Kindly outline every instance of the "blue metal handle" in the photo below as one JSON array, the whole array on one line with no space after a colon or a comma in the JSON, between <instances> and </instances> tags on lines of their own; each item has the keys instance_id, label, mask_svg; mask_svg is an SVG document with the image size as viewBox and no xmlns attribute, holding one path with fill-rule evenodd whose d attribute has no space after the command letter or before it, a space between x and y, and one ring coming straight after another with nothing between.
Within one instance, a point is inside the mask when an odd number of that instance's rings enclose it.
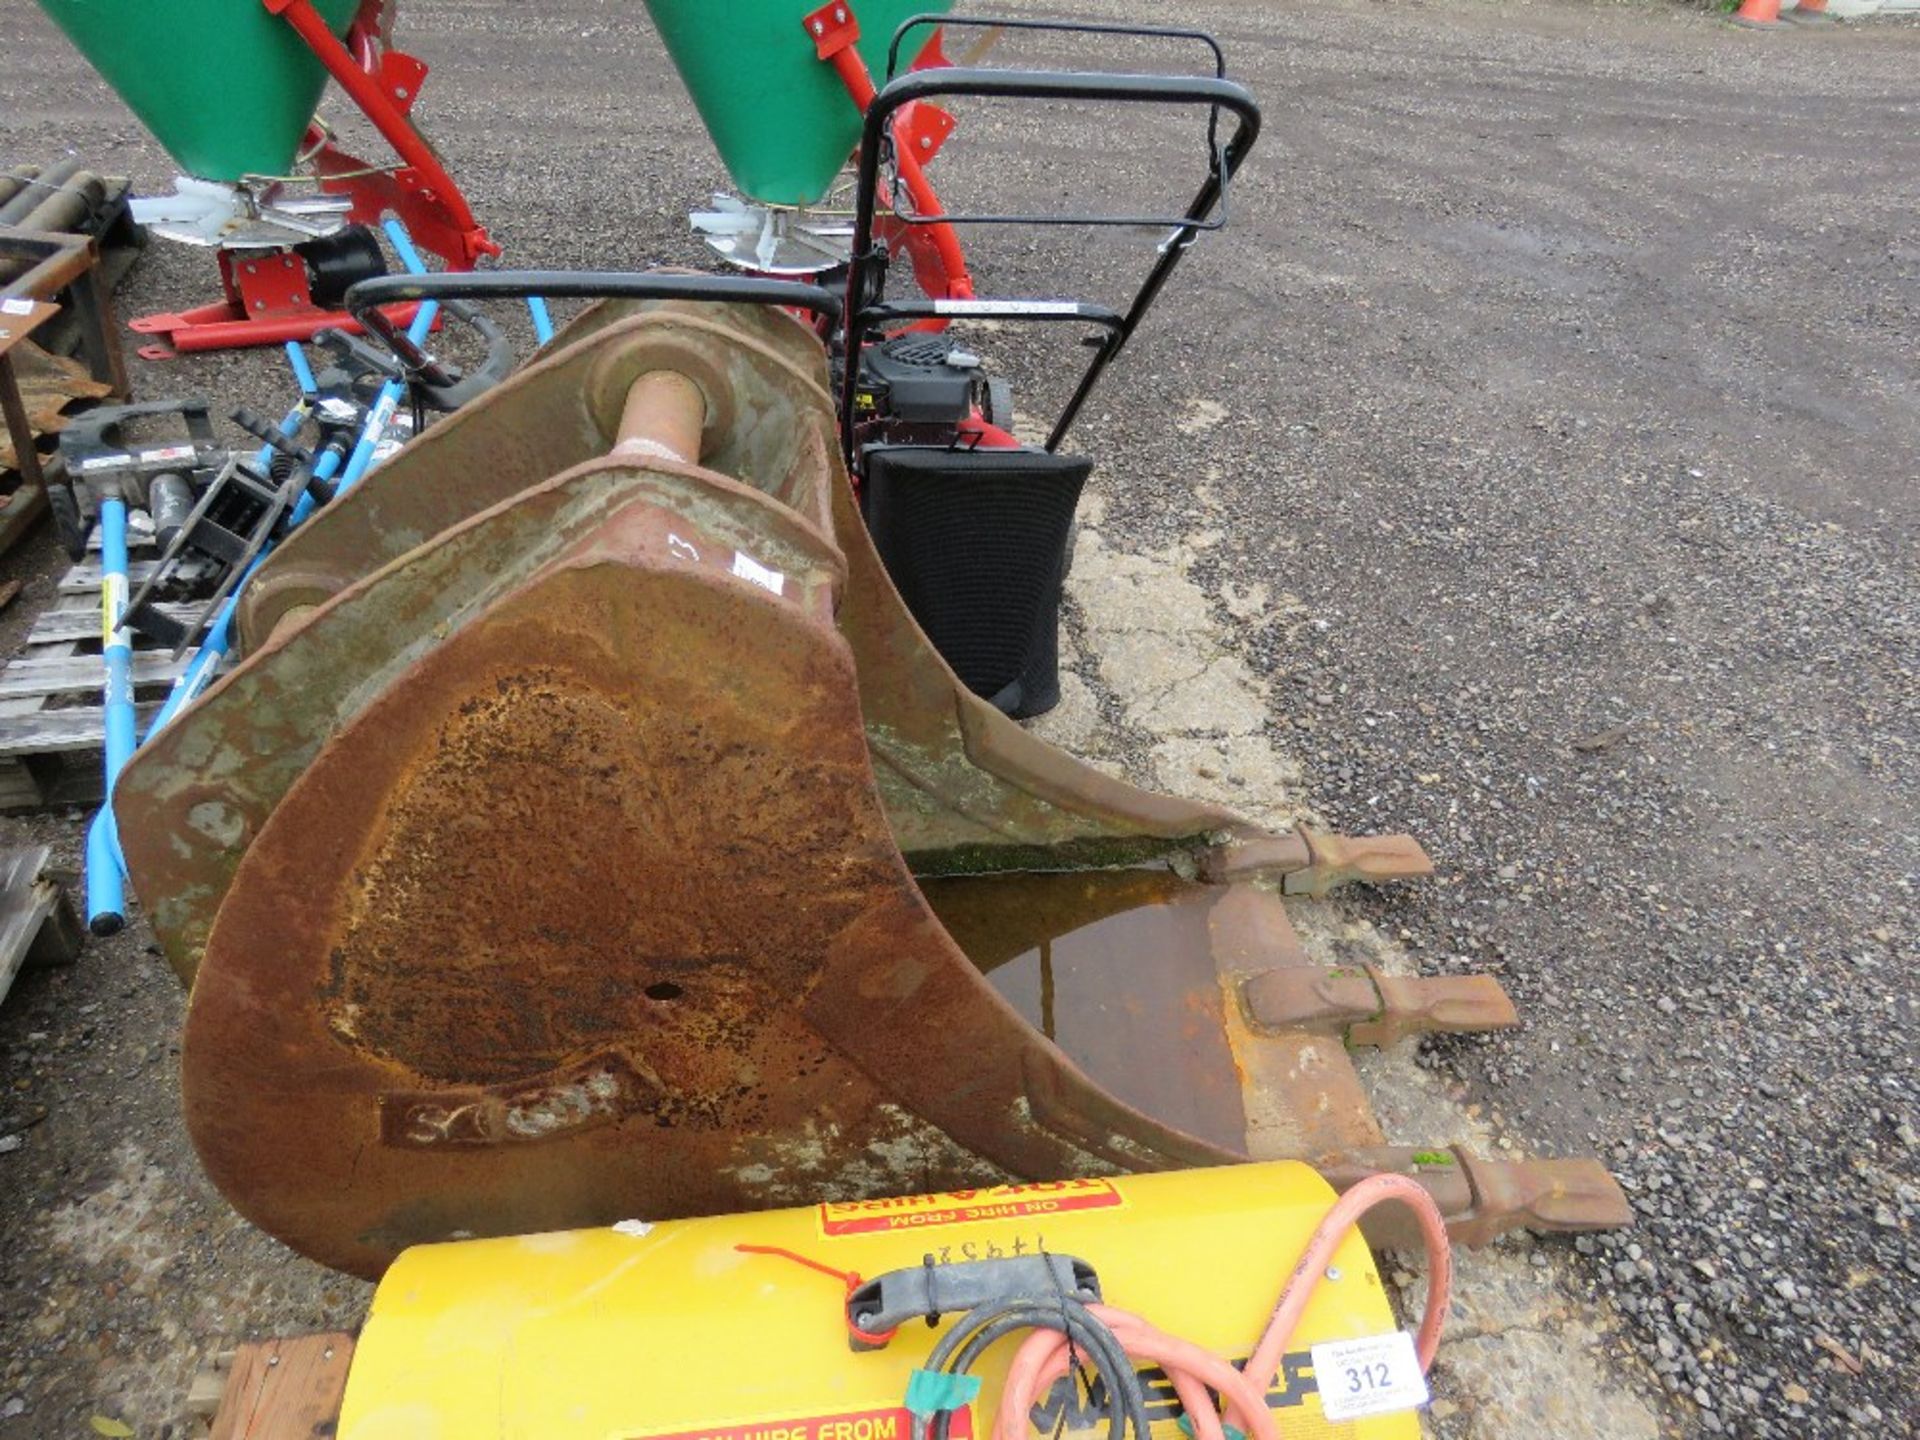
<instances>
[{"instance_id":1,"label":"blue metal handle","mask_svg":"<svg viewBox=\"0 0 1920 1440\"><path fill-rule=\"evenodd\" d=\"M122 496L101 499L99 516L102 541L102 631L105 678L103 704L105 728L104 793L107 798L88 833L86 873L87 913L90 930L101 935L115 934L125 923L124 873L110 807L114 784L137 743L131 664L131 642L123 623L128 596L127 504Z\"/></svg>"},{"instance_id":2,"label":"blue metal handle","mask_svg":"<svg viewBox=\"0 0 1920 1440\"><path fill-rule=\"evenodd\" d=\"M527 304L532 318L537 344L543 346L554 337L554 327L544 299L540 297L528 297Z\"/></svg>"},{"instance_id":3,"label":"blue metal handle","mask_svg":"<svg viewBox=\"0 0 1920 1440\"><path fill-rule=\"evenodd\" d=\"M304 399L310 399L317 394L317 382L301 345L296 341L287 341L285 350L297 384Z\"/></svg>"}]
</instances>

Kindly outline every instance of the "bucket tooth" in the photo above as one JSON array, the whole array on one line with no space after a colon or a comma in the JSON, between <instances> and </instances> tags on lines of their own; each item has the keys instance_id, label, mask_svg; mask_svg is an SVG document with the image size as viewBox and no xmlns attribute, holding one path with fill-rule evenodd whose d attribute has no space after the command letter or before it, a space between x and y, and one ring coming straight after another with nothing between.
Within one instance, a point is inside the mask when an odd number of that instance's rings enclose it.
<instances>
[{"instance_id":1,"label":"bucket tooth","mask_svg":"<svg viewBox=\"0 0 1920 1440\"><path fill-rule=\"evenodd\" d=\"M1287 833L1235 841L1209 849L1200 859L1200 875L1214 884L1280 877L1305 869L1312 863L1312 855L1306 840L1304 826Z\"/></svg>"},{"instance_id":2,"label":"bucket tooth","mask_svg":"<svg viewBox=\"0 0 1920 1440\"><path fill-rule=\"evenodd\" d=\"M1466 1244L1477 1246L1516 1228L1563 1232L1623 1228L1634 1223L1632 1207L1620 1185L1598 1160L1591 1157L1494 1161L1467 1154L1462 1156L1474 1193L1473 1213L1455 1231Z\"/></svg>"},{"instance_id":3,"label":"bucket tooth","mask_svg":"<svg viewBox=\"0 0 1920 1440\"><path fill-rule=\"evenodd\" d=\"M1415 839L1405 834L1349 837L1302 826L1300 832L1311 857L1306 867L1289 872L1283 879L1284 894L1319 896L1350 882L1379 884L1397 880L1426 877L1433 873L1432 862Z\"/></svg>"},{"instance_id":4,"label":"bucket tooth","mask_svg":"<svg viewBox=\"0 0 1920 1440\"><path fill-rule=\"evenodd\" d=\"M1284 894L1319 896L1352 881L1376 884L1431 875L1433 865L1413 837L1402 834L1350 837L1301 825L1286 835L1264 835L1235 840L1208 850L1199 860L1203 878L1219 883L1266 878L1279 879Z\"/></svg>"},{"instance_id":5,"label":"bucket tooth","mask_svg":"<svg viewBox=\"0 0 1920 1440\"><path fill-rule=\"evenodd\" d=\"M1350 1045L1385 1049L1407 1035L1425 1033L1476 1033L1515 1028L1520 1020L1510 999L1494 977L1484 975L1413 977L1389 975L1370 965L1367 970L1380 996L1380 1012L1372 1019L1352 1025L1346 1036Z\"/></svg>"},{"instance_id":6,"label":"bucket tooth","mask_svg":"<svg viewBox=\"0 0 1920 1440\"><path fill-rule=\"evenodd\" d=\"M1321 1156L1314 1166L1337 1190L1344 1191L1367 1175L1384 1172L1410 1175L1428 1190L1447 1219L1449 1234L1456 1242L1478 1247L1516 1228L1560 1232L1623 1228L1634 1223L1633 1209L1621 1187L1595 1158L1488 1161L1462 1148L1426 1149L1380 1146ZM1379 1247L1403 1249L1417 1245L1418 1231L1396 1207L1383 1207L1361 1222L1370 1242Z\"/></svg>"},{"instance_id":7,"label":"bucket tooth","mask_svg":"<svg viewBox=\"0 0 1920 1440\"><path fill-rule=\"evenodd\" d=\"M1385 1049L1410 1034L1482 1032L1517 1027L1518 1014L1497 981L1488 976L1406 977L1391 975L1369 964L1332 967L1290 966L1254 975L1241 984L1242 1002L1252 1023L1263 1032L1302 1029L1341 1036L1348 1045Z\"/></svg>"},{"instance_id":8,"label":"bucket tooth","mask_svg":"<svg viewBox=\"0 0 1920 1440\"><path fill-rule=\"evenodd\" d=\"M1371 976L1360 966L1329 967L1306 965L1273 969L1249 978L1241 983L1241 1001L1252 1024L1263 1033L1302 1030L1344 1037L1352 1026L1372 1021L1381 1013L1381 998Z\"/></svg>"}]
</instances>

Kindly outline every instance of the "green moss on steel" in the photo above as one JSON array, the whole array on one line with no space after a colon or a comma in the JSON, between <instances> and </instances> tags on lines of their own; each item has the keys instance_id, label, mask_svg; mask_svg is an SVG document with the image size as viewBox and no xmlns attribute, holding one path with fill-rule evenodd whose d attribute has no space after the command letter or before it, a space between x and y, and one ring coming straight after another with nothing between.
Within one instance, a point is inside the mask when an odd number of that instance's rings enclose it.
<instances>
[{"instance_id":1,"label":"green moss on steel","mask_svg":"<svg viewBox=\"0 0 1920 1440\"><path fill-rule=\"evenodd\" d=\"M1119 869L1148 863L1213 843L1208 834L1171 838L1147 836L1107 836L1075 838L1048 845L978 843L907 853L906 860L915 877L926 878L1030 872Z\"/></svg>"}]
</instances>

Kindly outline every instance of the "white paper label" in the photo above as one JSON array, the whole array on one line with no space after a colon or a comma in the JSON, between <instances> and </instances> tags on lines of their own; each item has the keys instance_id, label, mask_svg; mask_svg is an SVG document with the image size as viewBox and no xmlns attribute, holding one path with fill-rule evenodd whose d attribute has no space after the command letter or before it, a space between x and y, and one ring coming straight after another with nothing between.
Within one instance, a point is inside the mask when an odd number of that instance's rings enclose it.
<instances>
[{"instance_id":1,"label":"white paper label","mask_svg":"<svg viewBox=\"0 0 1920 1440\"><path fill-rule=\"evenodd\" d=\"M761 565L743 552L735 552L731 573L777 595L783 594L785 577L783 573Z\"/></svg>"},{"instance_id":2,"label":"white paper label","mask_svg":"<svg viewBox=\"0 0 1920 1440\"><path fill-rule=\"evenodd\" d=\"M1430 1401L1429 1389L1419 1364L1413 1337L1405 1331L1311 1346L1312 1365L1325 1419L1338 1422L1418 1408Z\"/></svg>"},{"instance_id":3,"label":"white paper label","mask_svg":"<svg viewBox=\"0 0 1920 1440\"><path fill-rule=\"evenodd\" d=\"M33 301L26 299L10 298L0 302L0 313L12 315L27 315L32 313L33 307Z\"/></svg>"},{"instance_id":4,"label":"white paper label","mask_svg":"<svg viewBox=\"0 0 1920 1440\"><path fill-rule=\"evenodd\" d=\"M363 442L369 436L378 438L392 421L399 404L399 395L383 392L370 411L363 428L361 438Z\"/></svg>"},{"instance_id":5,"label":"white paper label","mask_svg":"<svg viewBox=\"0 0 1920 1440\"><path fill-rule=\"evenodd\" d=\"M1070 301L955 299L940 299L933 302L936 314L961 316L1026 315L1069 316L1081 313L1080 304Z\"/></svg>"},{"instance_id":6,"label":"white paper label","mask_svg":"<svg viewBox=\"0 0 1920 1440\"><path fill-rule=\"evenodd\" d=\"M143 463L155 463L178 460L192 460L196 454L195 446L189 444L153 448L141 451L138 458Z\"/></svg>"}]
</instances>

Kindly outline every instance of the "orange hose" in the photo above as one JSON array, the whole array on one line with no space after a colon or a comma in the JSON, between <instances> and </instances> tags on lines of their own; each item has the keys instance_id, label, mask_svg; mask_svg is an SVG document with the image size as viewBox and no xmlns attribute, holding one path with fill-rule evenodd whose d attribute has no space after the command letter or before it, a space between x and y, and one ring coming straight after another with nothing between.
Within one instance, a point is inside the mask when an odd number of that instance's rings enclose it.
<instances>
[{"instance_id":1,"label":"orange hose","mask_svg":"<svg viewBox=\"0 0 1920 1440\"><path fill-rule=\"evenodd\" d=\"M1097 1303L1086 1308L1110 1328L1131 1359L1161 1366L1195 1427L1196 1440L1226 1440L1220 1418L1208 1390L1219 1392L1230 1420L1254 1440L1278 1440L1278 1430L1263 1395L1240 1369L1197 1344L1164 1333L1136 1314ZM994 1440L1020 1440L1029 1434L1031 1407L1070 1369L1071 1351L1066 1336L1051 1330L1034 1331L1021 1345L1010 1366L994 1428Z\"/></svg>"},{"instance_id":2,"label":"orange hose","mask_svg":"<svg viewBox=\"0 0 1920 1440\"><path fill-rule=\"evenodd\" d=\"M1429 1288L1421 1324L1416 1340L1416 1350L1423 1373L1430 1368L1437 1349L1451 1288L1451 1258L1443 1216L1429 1193L1416 1181L1404 1175L1383 1173L1363 1178L1338 1199L1316 1229L1285 1287L1266 1331L1248 1363L1247 1370L1258 1380L1263 1394L1277 1373L1282 1355L1333 1254L1347 1232L1370 1208L1397 1199L1412 1208L1420 1226L1429 1265Z\"/></svg>"},{"instance_id":3,"label":"orange hose","mask_svg":"<svg viewBox=\"0 0 1920 1440\"><path fill-rule=\"evenodd\" d=\"M1227 1419L1254 1440L1278 1440L1278 1428L1265 1399L1305 1309L1348 1231L1374 1206L1396 1200L1414 1209L1428 1257L1429 1289L1415 1348L1423 1374L1432 1366L1450 1297L1451 1260L1444 1220L1429 1193L1410 1177L1379 1173L1361 1180L1336 1201L1316 1228L1283 1287L1265 1331L1243 1370L1196 1344L1164 1333L1137 1315L1101 1304L1087 1308L1111 1329L1131 1359L1161 1366L1173 1385L1198 1440L1225 1440L1221 1417L1208 1391L1219 1393ZM1026 1440L1032 1407L1068 1369L1072 1354L1066 1337L1054 1330L1034 1331L1021 1345L1010 1366L995 1422L994 1440Z\"/></svg>"}]
</instances>

